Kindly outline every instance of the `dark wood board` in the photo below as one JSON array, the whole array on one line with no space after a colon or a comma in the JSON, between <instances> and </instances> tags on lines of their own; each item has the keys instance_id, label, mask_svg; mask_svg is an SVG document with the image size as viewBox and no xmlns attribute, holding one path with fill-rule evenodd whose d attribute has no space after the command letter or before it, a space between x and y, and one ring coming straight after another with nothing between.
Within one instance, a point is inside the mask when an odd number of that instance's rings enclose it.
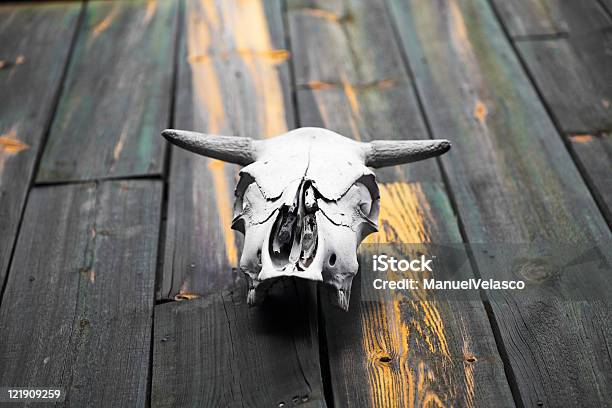
<instances>
[{"instance_id":1,"label":"dark wood board","mask_svg":"<svg viewBox=\"0 0 612 408\"><path fill-rule=\"evenodd\" d=\"M478 407L482 406L513 407L514 403L504 369L484 307L480 300L453 300L437 299L426 291L410 292L382 292L375 301L372 296L364 297L363 292L373 283L372 274L366 278L362 270L359 280L354 280L349 313L343 313L322 300L335 406L361 406L366 401L368 406L455 406ZM421 240L425 245L419 249L421 253L431 254L440 253L426 244L433 242L459 242L461 238L446 195L442 187L432 184L409 183L396 197L390 219L396 221L386 223L381 230L379 242L397 242L397 237L410 231L412 243ZM473 276L469 266L460 276L455 270L435 268L433 274L402 274L402 278L468 279ZM364 243L361 250L361 263L371 262L372 254L389 253L389 246ZM400 255L414 257L416 253L403 249ZM396 219L408 220L405 225ZM382 196L389 202L391 197Z\"/></svg>"},{"instance_id":2,"label":"dark wood board","mask_svg":"<svg viewBox=\"0 0 612 408\"><path fill-rule=\"evenodd\" d=\"M583 167L592 188L593 193L599 204L601 209L609 224L612 225L612 172L610 171L612 163L612 133L601 133L599 134L579 134L571 135L570 140L573 148L579 160Z\"/></svg>"},{"instance_id":3,"label":"dark wood board","mask_svg":"<svg viewBox=\"0 0 612 408\"><path fill-rule=\"evenodd\" d=\"M383 139L427 139L427 133L410 81L403 67L399 49L388 37L392 32L381 2L348 2L332 1L320 2L291 0L288 6L288 18L299 106L300 126L323 126L356 140ZM407 181L424 181L439 182L441 179L434 161L425 161L408 166L381 169L379 174L386 176L385 181L392 182L398 174L405 175ZM388 44L383 51L376 45L384 41Z\"/></svg>"},{"instance_id":4,"label":"dark wood board","mask_svg":"<svg viewBox=\"0 0 612 408\"><path fill-rule=\"evenodd\" d=\"M480 301L412 300L400 295L361 300L359 280L354 280L349 313L335 309L326 302L326 289L321 292L334 406L426 406L437 403L443 406L513 406L512 396L484 307ZM406 72L382 1L316 2L291 1L287 10L298 92L297 102L301 126L323 126L357 140L388 139L424 139L428 137L409 77ZM366 239L361 250L362 255L375 245L391 242L420 243L461 243L457 222L442 184L440 171L434 159L415 164L376 170L381 194L380 232ZM320 58L319 49L326 55Z\"/></svg>"},{"instance_id":5,"label":"dark wood board","mask_svg":"<svg viewBox=\"0 0 612 408\"><path fill-rule=\"evenodd\" d=\"M175 1L137 1L90 2L86 6L86 12L69 68L64 89L44 152L37 178L37 182L50 182L99 179L116 177L158 175L162 172L165 148L158 132L168 125L170 114L177 5Z\"/></svg>"},{"instance_id":6,"label":"dark wood board","mask_svg":"<svg viewBox=\"0 0 612 408\"><path fill-rule=\"evenodd\" d=\"M591 189L610 225L612 225L610 213L610 185L609 181L610 155L605 143L609 138L596 138L592 136L604 131L609 131L612 127L612 56L605 51L612 45L612 29L604 31L595 31L582 35L573 35L566 39L538 41L518 41L517 47L545 101L565 133L579 136L571 141L577 153L578 165L582 168L586 178L590 180ZM588 142L581 145L580 141Z\"/></svg>"},{"instance_id":7,"label":"dark wood board","mask_svg":"<svg viewBox=\"0 0 612 408\"><path fill-rule=\"evenodd\" d=\"M61 387L67 392L66 406L145 406L149 373L154 284L162 189L161 181L118 181L98 184L91 183L35 188L30 195L0 313L0 325L3 329L0 345L0 383L6 386Z\"/></svg>"},{"instance_id":8,"label":"dark wood board","mask_svg":"<svg viewBox=\"0 0 612 408\"><path fill-rule=\"evenodd\" d=\"M246 283L237 270L241 240L230 228L237 167L212 160L172 147L169 183L168 217L163 274L157 296L183 301L156 306L153 380L151 406L325 406L319 363L316 294L312 289L304 292L291 286L276 284L277 293L269 297L261 307L248 308L246 304ZM179 43L179 66L174 127L218 134L249 136L259 138L280 134L293 127L294 121L287 61L290 56L285 47L280 1L227 2L185 1Z\"/></svg>"},{"instance_id":9,"label":"dark wood board","mask_svg":"<svg viewBox=\"0 0 612 408\"><path fill-rule=\"evenodd\" d=\"M3 285L19 223L34 170L37 155L45 134L60 86L60 82L81 8L79 3L72 4L20 5L0 5L0 58L0 94L4 96L0 109L0 289Z\"/></svg>"},{"instance_id":10,"label":"dark wood board","mask_svg":"<svg viewBox=\"0 0 612 408\"><path fill-rule=\"evenodd\" d=\"M537 251L540 242L581 243L610 240L610 231L564 145L486 1L454 1L435 3L423 0L391 1L390 7L435 137L447 136L453 143L453 150L441 159L467 239L471 242L504 243L529 243ZM612 387L610 376L612 362L605 352L610 336L609 305L599 302L547 302L512 296L491 302L491 309L511 370L518 392L515 396L526 406L601 406L609 403ZM509 278L502 271L490 269L484 255L475 254L476 263L483 278ZM605 270L588 271L584 279L606 287L609 279ZM599 329L586 339L579 333L589 333L594 326Z\"/></svg>"},{"instance_id":11,"label":"dark wood board","mask_svg":"<svg viewBox=\"0 0 612 408\"><path fill-rule=\"evenodd\" d=\"M596 0L583 0L579 1L567 0L492 0L500 16L510 35L514 38L521 38L533 36L560 35L574 35L598 30L612 26L612 20L602 5Z\"/></svg>"},{"instance_id":12,"label":"dark wood board","mask_svg":"<svg viewBox=\"0 0 612 408\"><path fill-rule=\"evenodd\" d=\"M232 3L223 1L194 1L186 1L182 20L179 55L179 66L174 127L215 134L249 136L255 138L269 137L283 133L294 126L287 65L288 53L285 48L280 2L274 0ZM169 184L168 218L163 273L159 280L158 298L182 299L214 293L242 278L237 271L241 237L230 229L237 170L237 166L202 157L173 146Z\"/></svg>"},{"instance_id":13,"label":"dark wood board","mask_svg":"<svg viewBox=\"0 0 612 408\"><path fill-rule=\"evenodd\" d=\"M304 281L287 280L276 284L261 307L249 307L246 303L246 283L241 281L234 288L196 300L156 305L152 399L151 407L291 407L299 405L306 407L325 407L318 355L316 296L313 285Z\"/></svg>"},{"instance_id":14,"label":"dark wood board","mask_svg":"<svg viewBox=\"0 0 612 408\"><path fill-rule=\"evenodd\" d=\"M573 35L569 38L543 41L518 41L516 45L545 101L565 133L590 133L599 131L612 130L612 53L605 51L612 47L612 29L604 31L595 31L581 35Z\"/></svg>"},{"instance_id":15,"label":"dark wood board","mask_svg":"<svg viewBox=\"0 0 612 408\"><path fill-rule=\"evenodd\" d=\"M311 85L340 84L345 81L351 84L373 85L377 82L390 81L404 77L400 54L391 42L390 27L384 16L384 9L381 3L368 4L368 2L343 1L288 0L290 24L292 32L291 39L292 47L299 50L302 61L306 58L312 63L294 65L295 80L299 86ZM385 58L381 58L380 44L385 44L385 51L390 48ZM317 33L309 37L305 37L305 33ZM376 12L368 13L373 6ZM335 61L328 64L324 61Z\"/></svg>"}]
</instances>

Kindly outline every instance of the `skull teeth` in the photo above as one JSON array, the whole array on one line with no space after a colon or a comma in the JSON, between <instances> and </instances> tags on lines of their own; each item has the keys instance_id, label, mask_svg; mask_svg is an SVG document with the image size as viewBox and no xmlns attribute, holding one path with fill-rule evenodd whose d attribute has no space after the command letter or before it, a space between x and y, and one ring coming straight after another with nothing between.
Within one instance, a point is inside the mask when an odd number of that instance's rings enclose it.
<instances>
[{"instance_id":1,"label":"skull teeth","mask_svg":"<svg viewBox=\"0 0 612 408\"><path fill-rule=\"evenodd\" d=\"M248 290L247 297L247 303L249 306L253 306L257 304L257 297L255 288L252 288Z\"/></svg>"},{"instance_id":2,"label":"skull teeth","mask_svg":"<svg viewBox=\"0 0 612 408\"><path fill-rule=\"evenodd\" d=\"M338 289L332 286L329 286L328 289L329 300L331 304L345 311L345 312L349 310L350 298L350 287L348 291L342 288Z\"/></svg>"},{"instance_id":3,"label":"skull teeth","mask_svg":"<svg viewBox=\"0 0 612 408\"><path fill-rule=\"evenodd\" d=\"M349 297L348 297L346 292L342 289L341 289L337 291L337 298L338 296L337 302L339 307L345 311L348 311L349 307Z\"/></svg>"}]
</instances>

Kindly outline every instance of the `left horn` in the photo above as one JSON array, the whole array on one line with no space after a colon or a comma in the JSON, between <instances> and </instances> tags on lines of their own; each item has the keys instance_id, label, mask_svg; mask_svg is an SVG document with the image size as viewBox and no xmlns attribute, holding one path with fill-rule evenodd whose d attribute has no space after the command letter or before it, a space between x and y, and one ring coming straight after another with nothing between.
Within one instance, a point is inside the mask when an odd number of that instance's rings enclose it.
<instances>
[{"instance_id":1,"label":"left horn","mask_svg":"<svg viewBox=\"0 0 612 408\"><path fill-rule=\"evenodd\" d=\"M441 155L445 153L450 149L451 145L448 140L440 139L436 140L414 140L400 141L376 140L368 143L364 143L365 155L365 165L371 167L377 168L414 162Z\"/></svg>"},{"instance_id":2,"label":"left horn","mask_svg":"<svg viewBox=\"0 0 612 408\"><path fill-rule=\"evenodd\" d=\"M189 131L170 129L162 131L162 136L172 143L180 147L198 154L220 160L245 166L255 161L256 157L253 139L246 137L212 135Z\"/></svg>"}]
</instances>

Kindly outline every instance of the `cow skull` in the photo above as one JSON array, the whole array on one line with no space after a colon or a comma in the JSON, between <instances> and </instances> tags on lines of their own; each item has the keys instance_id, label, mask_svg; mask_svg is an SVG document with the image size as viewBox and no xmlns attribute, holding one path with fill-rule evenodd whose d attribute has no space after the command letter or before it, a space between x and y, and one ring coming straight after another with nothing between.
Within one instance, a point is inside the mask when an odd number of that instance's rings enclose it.
<instances>
[{"instance_id":1,"label":"cow skull","mask_svg":"<svg viewBox=\"0 0 612 408\"><path fill-rule=\"evenodd\" d=\"M446 140L375 141L360 143L323 128L300 128L268 140L255 140L245 137L219 136L179 130L165 130L161 134L173 144L201 155L243 166L235 192L235 202L232 228L244 233L244 245L239 266L246 275L249 288L247 301L251 305L261 302L270 286L281 277L297 277L324 282L335 289L334 303L344 310L348 309L352 281L358 270L357 247L366 236L376 231L379 209L379 194L374 174L368 167L377 168L413 162L442 154L449 150L451 144Z\"/></svg>"}]
</instances>

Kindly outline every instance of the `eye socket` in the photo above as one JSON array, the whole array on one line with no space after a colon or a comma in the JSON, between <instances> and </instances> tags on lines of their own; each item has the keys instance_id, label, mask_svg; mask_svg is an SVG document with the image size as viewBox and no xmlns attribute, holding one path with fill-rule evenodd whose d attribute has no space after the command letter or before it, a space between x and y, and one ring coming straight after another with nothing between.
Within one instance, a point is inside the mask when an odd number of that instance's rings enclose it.
<instances>
[{"instance_id":1,"label":"eye socket","mask_svg":"<svg viewBox=\"0 0 612 408\"><path fill-rule=\"evenodd\" d=\"M369 202L363 202L359 204L359 207L362 213L367 216L370 213L371 209L371 205L372 205L371 201Z\"/></svg>"},{"instance_id":2,"label":"eye socket","mask_svg":"<svg viewBox=\"0 0 612 408\"><path fill-rule=\"evenodd\" d=\"M370 215L372 208L372 198L369 190L365 185L361 183L357 183L356 185L359 189L359 207L361 212L367 217Z\"/></svg>"},{"instance_id":3,"label":"eye socket","mask_svg":"<svg viewBox=\"0 0 612 408\"><path fill-rule=\"evenodd\" d=\"M240 209L244 212L248 208L253 206L253 204L261 200L263 196L261 192L255 183L250 183L246 188L242 196L239 196L236 201L236 203L240 202Z\"/></svg>"}]
</instances>

